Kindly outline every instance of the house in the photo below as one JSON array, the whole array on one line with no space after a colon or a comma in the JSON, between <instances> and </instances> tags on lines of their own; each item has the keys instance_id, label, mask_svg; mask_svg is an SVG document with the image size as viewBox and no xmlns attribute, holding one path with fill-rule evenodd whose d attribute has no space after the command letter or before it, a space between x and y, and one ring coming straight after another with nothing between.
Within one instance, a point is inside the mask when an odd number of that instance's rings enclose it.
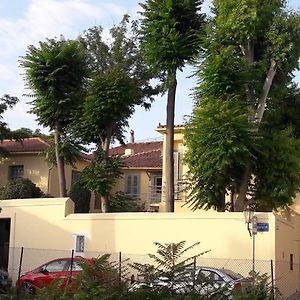
<instances>
[{"instance_id":1,"label":"house","mask_svg":"<svg viewBox=\"0 0 300 300\"><path fill-rule=\"evenodd\" d=\"M124 146L118 146L110 149L110 155L121 155L124 164L123 175L118 181L112 192L121 191L144 204L145 209L157 209L158 204L161 200L162 186L162 149L163 145L162 141L130 143ZM6 140L0 143L0 147L8 153L8 157L3 157L0 162L0 186L4 186L8 180L15 179L19 177L28 178L46 193L54 197L59 197L59 189L57 171L56 167L49 164L45 152L50 145L40 137L25 138L22 142ZM82 170L91 163L92 155L80 153L80 158L76 163L75 167L66 164L65 168L67 191L78 180ZM91 196L90 212L100 212L101 203L99 198Z\"/></svg>"},{"instance_id":2,"label":"house","mask_svg":"<svg viewBox=\"0 0 300 300\"><path fill-rule=\"evenodd\" d=\"M163 143L162 141L140 142L135 143L133 142L110 149L110 155L118 155L122 157L124 166L122 170L123 174L112 191L112 193L120 191L144 204L146 210L157 210L161 201L162 193L162 153Z\"/></svg>"},{"instance_id":3,"label":"house","mask_svg":"<svg viewBox=\"0 0 300 300\"><path fill-rule=\"evenodd\" d=\"M184 144L184 125L175 125L174 128L174 202L174 208L175 212L189 212L192 210L186 205L187 193L184 188L184 179L187 172L188 168L184 163L184 154L186 150L186 146ZM156 130L158 132L163 135L163 158L162 181L162 197L161 202L159 206L159 211L162 212L166 211L166 207L165 203L166 197L165 189L166 185L166 132L166 126L159 125Z\"/></svg>"},{"instance_id":4,"label":"house","mask_svg":"<svg viewBox=\"0 0 300 300\"><path fill-rule=\"evenodd\" d=\"M49 143L38 137L34 137L30 138L26 138L20 142L8 140L0 141L0 147L8 153L7 157L2 157L0 161L0 187L5 185L10 180L22 177L30 179L34 183L45 193L55 197L59 197L59 190L57 170L56 166L52 166L48 163L45 151L49 148ZM90 162L90 155L81 152L79 159L74 167L66 165L65 170L67 191L78 180L80 173Z\"/></svg>"}]
</instances>

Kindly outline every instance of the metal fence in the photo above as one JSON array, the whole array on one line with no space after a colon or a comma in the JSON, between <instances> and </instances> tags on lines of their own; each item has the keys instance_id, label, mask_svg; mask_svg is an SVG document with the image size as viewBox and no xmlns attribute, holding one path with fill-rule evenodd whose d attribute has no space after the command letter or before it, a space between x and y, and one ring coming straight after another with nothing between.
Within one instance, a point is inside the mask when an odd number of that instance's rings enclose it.
<instances>
[{"instance_id":1,"label":"metal fence","mask_svg":"<svg viewBox=\"0 0 300 300\"><path fill-rule=\"evenodd\" d=\"M228 269L247 277L253 270L260 274L267 274L269 281L269 285L273 284L280 292L283 296L279 299L287 299L288 296L296 292L293 282L297 279L299 282L300 265L294 264L292 270L290 263L285 261L257 260L254 261L245 259L206 258L201 256L196 259L196 265L199 266ZM13 248L10 248L9 255L9 263L8 270L15 283L19 275L31 270L53 259L64 257L71 257L72 253L72 250L68 251L63 250L47 249ZM136 275L136 271L129 265L135 262L145 264L154 264L154 261L147 255L131 254L119 252L117 253L110 253L110 260L120 264L120 269L126 267L129 279L132 274ZM107 253L103 252L86 252L84 256L87 258L94 257L98 257ZM290 298L294 300L299 298Z\"/></svg>"}]
</instances>

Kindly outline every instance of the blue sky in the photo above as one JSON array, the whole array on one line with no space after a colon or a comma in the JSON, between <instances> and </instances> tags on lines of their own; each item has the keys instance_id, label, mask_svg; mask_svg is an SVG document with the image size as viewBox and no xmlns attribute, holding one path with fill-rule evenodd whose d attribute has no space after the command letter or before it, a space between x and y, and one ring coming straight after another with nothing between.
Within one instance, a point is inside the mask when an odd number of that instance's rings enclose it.
<instances>
[{"instance_id":1,"label":"blue sky","mask_svg":"<svg viewBox=\"0 0 300 300\"><path fill-rule=\"evenodd\" d=\"M0 0L0 71L0 95L8 93L19 97L20 101L15 108L4 115L4 119L12 129L27 127L33 129L40 128L35 120L35 116L27 113L30 107L28 103L29 99L22 96L24 93L28 93L24 86L22 75L23 70L18 67L18 58L25 54L27 46L31 44L37 45L38 41L57 36L62 34L67 38L75 38L85 30L92 26L101 25L106 31L113 25L119 22L123 14L127 13L136 19L140 0L113 0L109 1L97 0ZM130 121L130 126L135 132L136 140L144 140L161 137L155 130L159 123L165 124L166 96L157 98L150 111L145 112L143 109L137 108L136 112ZM180 124L184 121L184 117L191 113L193 100L191 95L196 79L188 78L192 70L188 68L178 75L178 85L175 123ZM299 0L290 0L289 7L300 8ZM209 0L206 1L203 7L205 12L208 12Z\"/></svg>"}]
</instances>

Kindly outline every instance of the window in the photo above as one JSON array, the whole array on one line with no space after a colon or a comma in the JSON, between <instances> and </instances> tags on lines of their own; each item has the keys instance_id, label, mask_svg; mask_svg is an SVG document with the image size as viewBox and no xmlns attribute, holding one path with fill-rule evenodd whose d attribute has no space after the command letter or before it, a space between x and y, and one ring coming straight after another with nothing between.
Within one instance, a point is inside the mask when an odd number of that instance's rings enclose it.
<instances>
[{"instance_id":1,"label":"window","mask_svg":"<svg viewBox=\"0 0 300 300\"><path fill-rule=\"evenodd\" d=\"M292 271L294 268L294 263L293 254L290 254L290 270Z\"/></svg>"},{"instance_id":2,"label":"window","mask_svg":"<svg viewBox=\"0 0 300 300\"><path fill-rule=\"evenodd\" d=\"M73 260L72 268L72 271L82 271L82 267L79 261L77 261ZM70 271L71 269L71 261L68 267L68 271Z\"/></svg>"},{"instance_id":3,"label":"window","mask_svg":"<svg viewBox=\"0 0 300 300\"><path fill-rule=\"evenodd\" d=\"M76 235L75 250L76 253L83 253L85 250L85 236L83 235Z\"/></svg>"},{"instance_id":4,"label":"window","mask_svg":"<svg viewBox=\"0 0 300 300\"><path fill-rule=\"evenodd\" d=\"M154 176L153 180L154 192L157 194L161 194L162 190L162 176L160 175L156 175L158 176Z\"/></svg>"},{"instance_id":5,"label":"window","mask_svg":"<svg viewBox=\"0 0 300 300\"><path fill-rule=\"evenodd\" d=\"M151 178L150 195L150 202L153 203L159 202L161 200L162 188L162 175L157 173L155 174L151 174Z\"/></svg>"},{"instance_id":6,"label":"window","mask_svg":"<svg viewBox=\"0 0 300 300\"><path fill-rule=\"evenodd\" d=\"M77 181L78 183L81 174L82 173L76 170L72 170L71 185L72 187Z\"/></svg>"},{"instance_id":7,"label":"window","mask_svg":"<svg viewBox=\"0 0 300 300\"><path fill-rule=\"evenodd\" d=\"M182 200L183 195L182 194L183 189L182 182L182 153L180 152L174 152L174 194L175 200Z\"/></svg>"},{"instance_id":8,"label":"window","mask_svg":"<svg viewBox=\"0 0 300 300\"><path fill-rule=\"evenodd\" d=\"M52 272L61 272L66 270L66 265L67 261L65 260L57 260L52 262L51 262L43 268L46 271L51 273Z\"/></svg>"},{"instance_id":9,"label":"window","mask_svg":"<svg viewBox=\"0 0 300 300\"><path fill-rule=\"evenodd\" d=\"M18 178L22 178L24 174L24 166L22 165L17 165L13 166L9 166L9 178L10 180L14 180Z\"/></svg>"},{"instance_id":10,"label":"window","mask_svg":"<svg viewBox=\"0 0 300 300\"><path fill-rule=\"evenodd\" d=\"M140 175L138 174L126 174L125 177L125 194L134 198L139 198L140 196Z\"/></svg>"}]
</instances>

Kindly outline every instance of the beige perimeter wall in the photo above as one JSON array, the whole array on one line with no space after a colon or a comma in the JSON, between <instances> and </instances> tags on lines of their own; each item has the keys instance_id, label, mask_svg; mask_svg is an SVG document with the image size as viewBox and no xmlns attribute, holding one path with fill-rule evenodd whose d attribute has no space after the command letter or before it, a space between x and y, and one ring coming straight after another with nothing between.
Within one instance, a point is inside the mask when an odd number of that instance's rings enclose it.
<instances>
[{"instance_id":1,"label":"beige perimeter wall","mask_svg":"<svg viewBox=\"0 0 300 300\"><path fill-rule=\"evenodd\" d=\"M52 258L68 255L74 246L74 235L79 234L86 235L86 256L94 256L104 253L115 253L120 251L128 256L134 257L136 261L145 259L147 253L156 253L156 248L153 242L169 243L185 240L188 246L198 241L202 243L188 254L192 255L207 250L212 250L201 258L209 260L211 265L215 265L217 261L222 262L221 267L228 267L228 261L233 260L237 262L241 274L251 270L252 250L252 240L248 234L242 213L197 212L193 213L145 213L73 214L73 202L66 198L53 198L49 199L7 200L0 202L1 211L0 219L11 218L9 269L16 277L18 261L20 257L20 248L24 246L24 268L29 270ZM299 247L295 240L295 234L299 235L299 221L297 225L281 216L277 216L272 213L257 213L258 221L269 224L269 232L257 233L255 252L256 268L259 269L259 261L265 261L267 270L269 267L268 262L275 260L282 251L286 253L293 251L295 264L298 263L298 269L293 271L290 277L290 285L287 292L291 293L298 288L299 278ZM282 247L281 238L284 242L285 251L279 248ZM289 254L280 259L288 261ZM299 220L299 215L292 216ZM279 227L278 219L281 223Z\"/></svg>"}]
</instances>

